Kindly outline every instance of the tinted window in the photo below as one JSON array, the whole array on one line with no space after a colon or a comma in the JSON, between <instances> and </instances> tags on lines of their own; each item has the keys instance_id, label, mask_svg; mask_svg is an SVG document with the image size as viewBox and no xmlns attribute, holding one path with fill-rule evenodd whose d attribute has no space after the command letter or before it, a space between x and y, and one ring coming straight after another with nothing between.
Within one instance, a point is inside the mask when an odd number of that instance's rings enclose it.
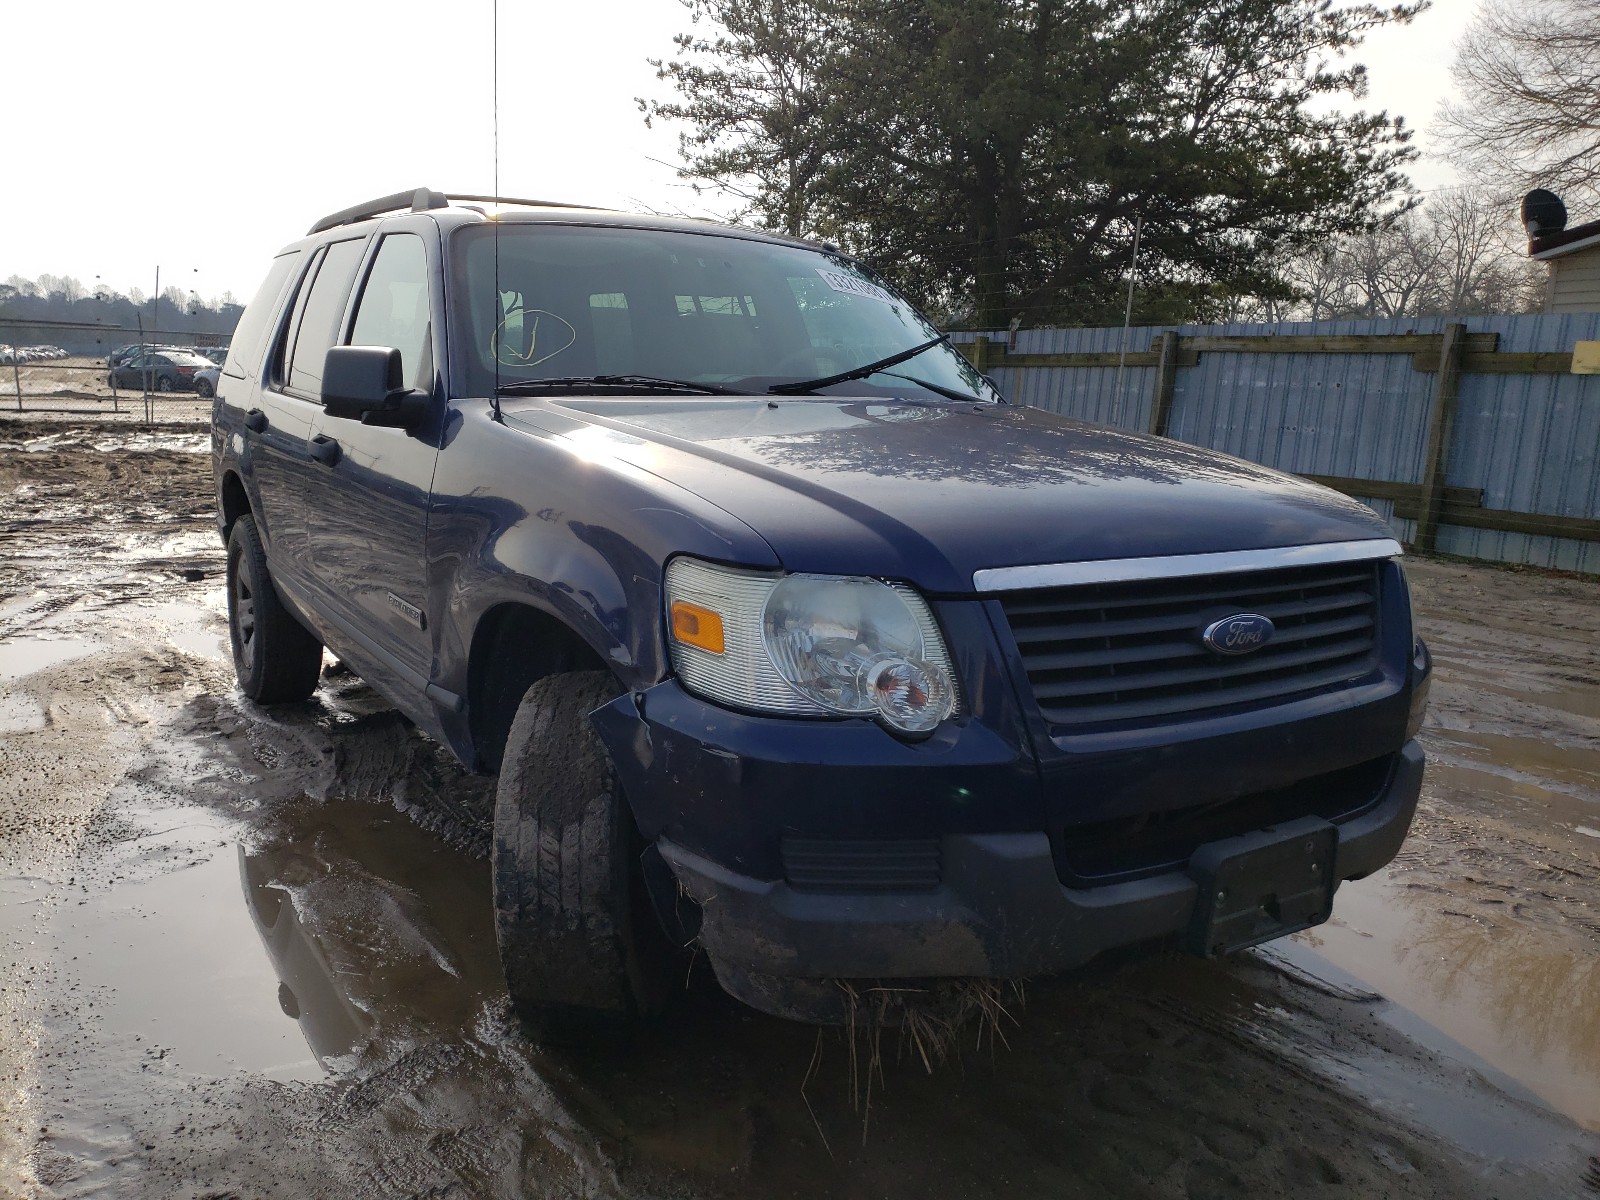
<instances>
[{"instance_id":1,"label":"tinted window","mask_svg":"<svg viewBox=\"0 0 1600 1200\"><path fill-rule=\"evenodd\" d=\"M365 246L363 239L332 243L327 248L304 306L296 334L287 380L288 386L314 395L320 394L324 362L328 349L336 342L350 287Z\"/></svg>"},{"instance_id":2,"label":"tinted window","mask_svg":"<svg viewBox=\"0 0 1600 1200\"><path fill-rule=\"evenodd\" d=\"M411 234L397 234L384 237L364 286L350 337L350 345L395 347L402 352L403 378L415 387L427 387L432 365L428 351L430 336L430 309L426 251L422 238Z\"/></svg>"},{"instance_id":3,"label":"tinted window","mask_svg":"<svg viewBox=\"0 0 1600 1200\"><path fill-rule=\"evenodd\" d=\"M242 315L233 336L224 370L229 375L242 377L259 369L262 356L261 340L269 320L277 306L277 302L291 273L298 267L302 257L301 252L297 251L279 256L274 260L267 276Z\"/></svg>"}]
</instances>

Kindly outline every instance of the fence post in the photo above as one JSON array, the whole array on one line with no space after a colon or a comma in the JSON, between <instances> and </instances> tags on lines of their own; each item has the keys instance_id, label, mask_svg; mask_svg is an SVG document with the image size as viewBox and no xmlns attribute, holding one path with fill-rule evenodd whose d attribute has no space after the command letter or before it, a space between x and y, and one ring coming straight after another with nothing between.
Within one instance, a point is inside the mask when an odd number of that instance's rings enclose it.
<instances>
[{"instance_id":1,"label":"fence post","mask_svg":"<svg viewBox=\"0 0 1600 1200\"><path fill-rule=\"evenodd\" d=\"M1444 492L1449 443L1452 431L1464 353L1466 326L1460 323L1446 325L1441 346L1439 366L1430 406L1421 493L1413 544L1420 551L1434 551Z\"/></svg>"},{"instance_id":2,"label":"fence post","mask_svg":"<svg viewBox=\"0 0 1600 1200\"><path fill-rule=\"evenodd\" d=\"M1164 331L1160 338L1157 369L1155 378L1149 429L1152 434L1159 436L1167 436L1175 385L1175 379L1178 362L1179 335L1172 331Z\"/></svg>"},{"instance_id":3,"label":"fence post","mask_svg":"<svg viewBox=\"0 0 1600 1200\"><path fill-rule=\"evenodd\" d=\"M986 371L988 362L989 338L985 335L978 335L973 345L972 366L981 374Z\"/></svg>"},{"instance_id":4,"label":"fence post","mask_svg":"<svg viewBox=\"0 0 1600 1200\"><path fill-rule=\"evenodd\" d=\"M20 369L18 364L17 347L12 347L12 364L17 403L17 411L20 415L24 411L23 404L23 394L20 379Z\"/></svg>"}]
</instances>

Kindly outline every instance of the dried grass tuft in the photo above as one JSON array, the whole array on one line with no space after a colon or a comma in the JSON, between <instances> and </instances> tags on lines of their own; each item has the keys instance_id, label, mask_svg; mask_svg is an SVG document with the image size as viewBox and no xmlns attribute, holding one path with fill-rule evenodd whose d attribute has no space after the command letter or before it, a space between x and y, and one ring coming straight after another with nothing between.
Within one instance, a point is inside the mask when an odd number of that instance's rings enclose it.
<instances>
[{"instance_id":1,"label":"dried grass tuft","mask_svg":"<svg viewBox=\"0 0 1600 1200\"><path fill-rule=\"evenodd\" d=\"M1004 1026L1018 1023L1011 1009L1025 1007L1026 997L1022 982L987 979L952 979L922 983L835 979L842 994L846 1017L842 1030L846 1046L849 1103L861 1115L863 1145L869 1133L874 1087L884 1084L884 1030L896 1031L895 1062L918 1062L929 1076L953 1060L959 1063L964 1037L970 1030L976 1053L1009 1045ZM819 1030L816 1049L802 1084L802 1096L810 1110L806 1089L822 1062L823 1031Z\"/></svg>"}]
</instances>

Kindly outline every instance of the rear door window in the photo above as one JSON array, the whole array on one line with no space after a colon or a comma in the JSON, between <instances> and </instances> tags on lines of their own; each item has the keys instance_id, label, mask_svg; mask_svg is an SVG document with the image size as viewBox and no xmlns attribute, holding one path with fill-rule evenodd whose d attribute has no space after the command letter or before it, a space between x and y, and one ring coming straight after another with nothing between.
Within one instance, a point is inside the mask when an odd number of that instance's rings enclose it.
<instances>
[{"instance_id":1,"label":"rear door window","mask_svg":"<svg viewBox=\"0 0 1600 1200\"><path fill-rule=\"evenodd\" d=\"M327 352L337 341L351 286L365 247L364 238L332 243L327 248L302 310L294 337L287 376L287 387L314 396L320 396L324 363Z\"/></svg>"}]
</instances>

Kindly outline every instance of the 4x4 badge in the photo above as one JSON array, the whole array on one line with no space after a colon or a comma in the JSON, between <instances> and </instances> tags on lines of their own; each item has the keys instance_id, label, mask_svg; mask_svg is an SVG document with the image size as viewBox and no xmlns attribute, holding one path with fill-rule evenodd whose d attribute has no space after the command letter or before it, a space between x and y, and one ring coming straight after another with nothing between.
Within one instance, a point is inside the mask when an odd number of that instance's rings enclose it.
<instances>
[{"instance_id":1,"label":"4x4 badge","mask_svg":"<svg viewBox=\"0 0 1600 1200\"><path fill-rule=\"evenodd\" d=\"M1207 626L1202 633L1202 640L1209 650L1223 656L1238 656L1258 650L1269 642L1275 631L1274 623L1264 615L1245 613L1225 617Z\"/></svg>"}]
</instances>

